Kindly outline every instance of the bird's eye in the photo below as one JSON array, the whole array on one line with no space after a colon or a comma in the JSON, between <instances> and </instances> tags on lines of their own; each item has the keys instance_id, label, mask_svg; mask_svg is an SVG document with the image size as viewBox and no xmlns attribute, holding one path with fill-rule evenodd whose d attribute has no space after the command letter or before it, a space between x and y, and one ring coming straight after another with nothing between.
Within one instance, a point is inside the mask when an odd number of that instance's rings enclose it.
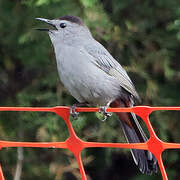
<instances>
[{"instance_id":1,"label":"bird's eye","mask_svg":"<svg viewBox=\"0 0 180 180\"><path fill-rule=\"evenodd\" d=\"M60 26L61 28L65 28L66 27L66 23L61 23Z\"/></svg>"}]
</instances>

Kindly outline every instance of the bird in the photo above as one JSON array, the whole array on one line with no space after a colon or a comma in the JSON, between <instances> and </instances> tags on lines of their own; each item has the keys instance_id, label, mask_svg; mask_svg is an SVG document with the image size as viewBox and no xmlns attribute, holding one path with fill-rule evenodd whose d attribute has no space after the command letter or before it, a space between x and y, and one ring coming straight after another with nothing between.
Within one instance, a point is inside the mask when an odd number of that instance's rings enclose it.
<instances>
[{"instance_id":1,"label":"bird","mask_svg":"<svg viewBox=\"0 0 180 180\"><path fill-rule=\"evenodd\" d=\"M136 90L134 85L125 70L118 61L113 58L113 57L103 45L94 39L89 29L80 17L69 15L65 15L55 19L35 18L50 25L50 28L38 28L38 30L47 32L53 45L57 64L58 73L61 81L65 87L69 92L78 102L77 104L73 105L74 109L78 106L85 105L98 106L102 108L106 117L111 116L106 110L107 107L133 107L136 101L140 101L140 98ZM128 143L142 143L147 141L148 139L139 123L135 114L130 112L118 112L116 113L120 120L125 137ZM157 160L153 154L146 150L131 149L131 153L135 163L143 174L150 175L157 172Z\"/></svg>"}]
</instances>

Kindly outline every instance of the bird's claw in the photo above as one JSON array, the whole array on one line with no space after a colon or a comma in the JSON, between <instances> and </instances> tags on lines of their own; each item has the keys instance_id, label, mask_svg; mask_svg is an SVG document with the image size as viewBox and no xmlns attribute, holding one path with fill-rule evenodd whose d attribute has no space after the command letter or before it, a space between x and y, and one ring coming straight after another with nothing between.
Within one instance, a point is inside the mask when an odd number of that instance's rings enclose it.
<instances>
[{"instance_id":1,"label":"bird's claw","mask_svg":"<svg viewBox=\"0 0 180 180\"><path fill-rule=\"evenodd\" d=\"M103 106L99 108L99 112L103 114L104 115L104 119L102 119L103 122L107 120L111 115L112 117L112 113L108 112L107 111L107 107L105 106Z\"/></svg>"},{"instance_id":2,"label":"bird's claw","mask_svg":"<svg viewBox=\"0 0 180 180\"><path fill-rule=\"evenodd\" d=\"M74 105L72 106L71 106L70 110L70 114L76 121L78 118L79 113L77 112L76 111L76 106Z\"/></svg>"}]
</instances>

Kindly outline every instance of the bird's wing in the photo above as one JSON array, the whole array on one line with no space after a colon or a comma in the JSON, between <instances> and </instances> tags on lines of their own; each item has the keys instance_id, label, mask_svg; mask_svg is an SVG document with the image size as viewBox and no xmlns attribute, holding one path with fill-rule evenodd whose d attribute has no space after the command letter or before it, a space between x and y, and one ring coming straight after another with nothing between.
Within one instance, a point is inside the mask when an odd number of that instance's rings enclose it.
<instances>
[{"instance_id":1,"label":"bird's wing","mask_svg":"<svg viewBox=\"0 0 180 180\"><path fill-rule=\"evenodd\" d=\"M94 41L94 42L84 46L84 47L87 53L93 57L91 60L93 63L108 74L118 79L121 87L122 87L132 95L138 100L140 100L138 93L137 93L133 84L126 72L123 68L110 54L101 44L96 41Z\"/></svg>"}]
</instances>

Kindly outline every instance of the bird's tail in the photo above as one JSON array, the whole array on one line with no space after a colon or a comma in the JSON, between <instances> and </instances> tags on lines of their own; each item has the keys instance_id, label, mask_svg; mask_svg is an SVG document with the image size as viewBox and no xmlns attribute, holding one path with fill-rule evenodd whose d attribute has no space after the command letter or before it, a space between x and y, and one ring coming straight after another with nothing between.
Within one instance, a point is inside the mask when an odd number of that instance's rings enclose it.
<instances>
[{"instance_id":1,"label":"bird's tail","mask_svg":"<svg viewBox=\"0 0 180 180\"><path fill-rule=\"evenodd\" d=\"M136 117L137 116L133 113L130 113L118 112L116 113L120 120L126 139L129 143L138 143L145 142L148 140ZM150 152L146 150L131 149L131 152L134 160L136 164L139 168L142 173L150 175L154 172L157 172L157 161L153 154ZM111 107L116 107L112 105ZM122 104L121 102L121 106L122 108Z\"/></svg>"}]
</instances>

